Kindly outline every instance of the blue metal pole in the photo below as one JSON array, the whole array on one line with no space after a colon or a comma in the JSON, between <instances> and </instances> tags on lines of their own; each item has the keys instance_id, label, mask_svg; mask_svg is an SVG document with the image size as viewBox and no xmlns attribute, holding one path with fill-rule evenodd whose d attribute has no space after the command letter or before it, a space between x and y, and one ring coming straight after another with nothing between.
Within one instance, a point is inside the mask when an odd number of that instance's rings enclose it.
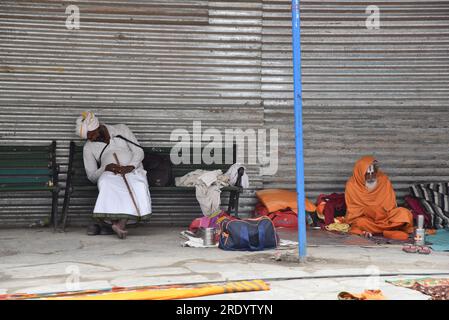
<instances>
[{"instance_id":1,"label":"blue metal pole","mask_svg":"<svg viewBox=\"0 0 449 320\"><path fill-rule=\"evenodd\" d=\"M300 31L300 23L299 0L292 0L292 38L293 60L293 73L294 95L295 142L296 168L296 185L298 209L298 230L299 254L300 262L304 261L306 257L306 249L307 245L306 241L306 225L305 206L304 183L304 171L303 148L302 108L302 94L301 71L301 54Z\"/></svg>"}]
</instances>

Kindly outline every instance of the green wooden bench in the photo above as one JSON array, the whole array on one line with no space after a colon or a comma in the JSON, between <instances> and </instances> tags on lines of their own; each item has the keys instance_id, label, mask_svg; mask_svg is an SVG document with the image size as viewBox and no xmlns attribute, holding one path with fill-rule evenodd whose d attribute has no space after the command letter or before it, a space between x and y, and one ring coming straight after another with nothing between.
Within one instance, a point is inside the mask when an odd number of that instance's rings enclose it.
<instances>
[{"instance_id":1,"label":"green wooden bench","mask_svg":"<svg viewBox=\"0 0 449 320\"><path fill-rule=\"evenodd\" d=\"M84 167L83 156L83 145L79 145L72 141L70 147L67 180L62 213L62 229L65 230L72 195L77 192L96 196L98 192L96 184L91 183L87 178ZM187 206L191 207L198 206L196 210L200 215L199 206L195 198L193 202L179 197L182 195L195 195L195 187L184 187L168 186L166 187L150 187L153 210L153 214L158 214L158 209L166 215L170 215L175 219L183 219L183 212ZM241 182L241 177L244 173L244 168L239 168L239 177L235 186L229 186L221 189L223 193L229 193L228 212L238 217L239 196L242 191ZM180 177L196 169L213 170L221 169L224 173L231 165L221 164L202 164L185 164L173 165L172 170L174 177ZM171 148L167 147L144 147L145 154L169 155ZM236 158L236 146L234 145L232 151L234 163ZM222 155L224 161L226 149L222 149ZM193 157L192 151L190 156Z\"/></svg>"},{"instance_id":2,"label":"green wooden bench","mask_svg":"<svg viewBox=\"0 0 449 320\"><path fill-rule=\"evenodd\" d=\"M57 214L58 206L58 191L59 193L58 179L59 167L56 162L56 140L49 145L37 146L16 146L0 145L0 192L26 192L49 191L52 195L52 203L51 220L56 231L58 220Z\"/></svg>"}]
</instances>

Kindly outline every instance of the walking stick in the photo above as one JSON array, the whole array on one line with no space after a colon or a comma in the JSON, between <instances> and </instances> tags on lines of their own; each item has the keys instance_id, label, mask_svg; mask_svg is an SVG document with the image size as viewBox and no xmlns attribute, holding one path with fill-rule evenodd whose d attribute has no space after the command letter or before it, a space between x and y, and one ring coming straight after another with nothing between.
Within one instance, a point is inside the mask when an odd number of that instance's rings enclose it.
<instances>
[{"instance_id":1,"label":"walking stick","mask_svg":"<svg viewBox=\"0 0 449 320\"><path fill-rule=\"evenodd\" d=\"M129 193L133 203L137 211L139 218L141 215L141 214L136 202L133 194L131 189L125 176L125 174L121 174L122 178L123 178ZM117 153L113 153L113 155L118 165L121 166L120 162L116 154Z\"/></svg>"}]
</instances>

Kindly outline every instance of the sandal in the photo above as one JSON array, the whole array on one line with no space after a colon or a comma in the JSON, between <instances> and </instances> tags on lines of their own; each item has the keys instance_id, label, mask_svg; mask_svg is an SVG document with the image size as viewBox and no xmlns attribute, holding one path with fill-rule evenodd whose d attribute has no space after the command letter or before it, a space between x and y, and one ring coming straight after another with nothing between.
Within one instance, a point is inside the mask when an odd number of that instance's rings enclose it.
<instances>
[{"instance_id":1,"label":"sandal","mask_svg":"<svg viewBox=\"0 0 449 320\"><path fill-rule=\"evenodd\" d=\"M407 253L417 253L419 249L419 247L414 245L407 245L403 247L402 250Z\"/></svg>"},{"instance_id":2,"label":"sandal","mask_svg":"<svg viewBox=\"0 0 449 320\"><path fill-rule=\"evenodd\" d=\"M425 254L427 255L431 253L433 251L428 247L426 246L422 246L418 248L418 253L421 254Z\"/></svg>"}]
</instances>

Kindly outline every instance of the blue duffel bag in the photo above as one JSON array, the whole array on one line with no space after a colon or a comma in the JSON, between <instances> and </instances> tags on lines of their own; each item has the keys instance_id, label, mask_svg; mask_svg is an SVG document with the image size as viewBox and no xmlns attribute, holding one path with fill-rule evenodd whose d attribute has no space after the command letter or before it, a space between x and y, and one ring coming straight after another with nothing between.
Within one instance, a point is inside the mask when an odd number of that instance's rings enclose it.
<instances>
[{"instance_id":1,"label":"blue duffel bag","mask_svg":"<svg viewBox=\"0 0 449 320\"><path fill-rule=\"evenodd\" d=\"M219 247L220 249L234 251L260 251L270 249L275 249L278 245L279 239L272 221L269 217L264 216L256 219L235 220L225 219L220 224Z\"/></svg>"}]
</instances>

